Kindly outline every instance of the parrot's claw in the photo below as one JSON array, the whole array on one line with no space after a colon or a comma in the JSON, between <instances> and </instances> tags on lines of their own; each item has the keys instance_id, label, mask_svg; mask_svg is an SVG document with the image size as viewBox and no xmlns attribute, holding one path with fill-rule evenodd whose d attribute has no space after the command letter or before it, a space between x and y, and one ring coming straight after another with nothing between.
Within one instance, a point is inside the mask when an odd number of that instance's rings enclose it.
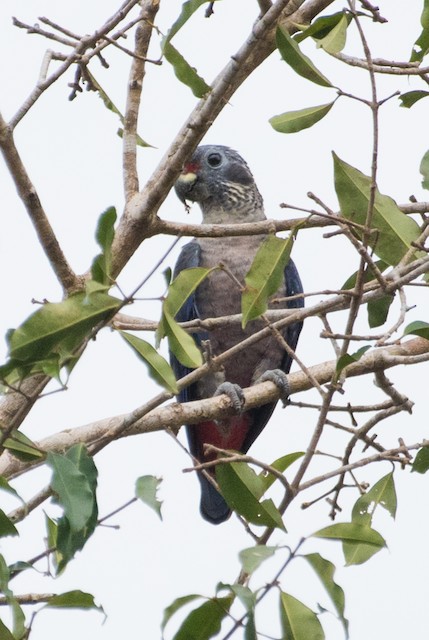
<instances>
[{"instance_id":1,"label":"parrot's claw","mask_svg":"<svg viewBox=\"0 0 429 640\"><path fill-rule=\"evenodd\" d=\"M245 401L244 394L242 388L237 384L232 383L228 382L224 382L216 389L215 396L224 394L228 396L231 402L234 409L238 414L242 413Z\"/></svg>"},{"instance_id":2,"label":"parrot's claw","mask_svg":"<svg viewBox=\"0 0 429 640\"><path fill-rule=\"evenodd\" d=\"M288 380L288 376L280 369L275 369L271 370L268 370L261 375L256 382L260 382L271 381L277 386L280 391L280 398L284 406L286 406L290 392L290 386Z\"/></svg>"}]
</instances>

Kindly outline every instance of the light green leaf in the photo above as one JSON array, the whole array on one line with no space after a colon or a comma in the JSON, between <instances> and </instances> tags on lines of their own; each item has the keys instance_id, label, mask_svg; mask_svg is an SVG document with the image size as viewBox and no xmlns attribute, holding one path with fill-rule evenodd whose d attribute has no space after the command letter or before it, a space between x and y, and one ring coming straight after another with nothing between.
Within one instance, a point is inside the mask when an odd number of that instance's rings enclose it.
<instances>
[{"instance_id":1,"label":"light green leaf","mask_svg":"<svg viewBox=\"0 0 429 640\"><path fill-rule=\"evenodd\" d=\"M342 19L345 14L348 24L350 24L352 17L349 12L346 14L342 11L331 15L319 17L315 20L306 28L302 32L297 34L293 37L295 41L300 42L309 37L319 40L325 38L335 27Z\"/></svg>"},{"instance_id":2,"label":"light green leaf","mask_svg":"<svg viewBox=\"0 0 429 640\"><path fill-rule=\"evenodd\" d=\"M312 62L300 49L296 41L290 35L285 27L279 26L276 32L276 43L282 57L294 70L297 73L303 77L319 85L327 87L333 87L331 83L315 66Z\"/></svg>"},{"instance_id":3,"label":"light green leaf","mask_svg":"<svg viewBox=\"0 0 429 640\"><path fill-rule=\"evenodd\" d=\"M408 325L404 330L404 335L416 335L425 339L429 339L429 324L425 322L421 321L414 321Z\"/></svg>"},{"instance_id":4,"label":"light green leaf","mask_svg":"<svg viewBox=\"0 0 429 640\"><path fill-rule=\"evenodd\" d=\"M84 592L80 590L73 590L65 593L52 596L45 606L53 608L69 608L90 609L94 609L104 613L103 607L95 604L94 597L92 594Z\"/></svg>"},{"instance_id":5,"label":"light green leaf","mask_svg":"<svg viewBox=\"0 0 429 640\"><path fill-rule=\"evenodd\" d=\"M338 523L324 528L313 534L314 537L337 540L343 541L343 550L347 565L360 564L367 561L373 555L386 546L385 541L381 535L367 524L351 523Z\"/></svg>"},{"instance_id":6,"label":"light green leaf","mask_svg":"<svg viewBox=\"0 0 429 640\"><path fill-rule=\"evenodd\" d=\"M282 114L271 117L269 121L272 127L277 131L281 133L294 133L310 127L326 116L331 109L335 101L330 102L330 103L307 108L295 111L286 112Z\"/></svg>"},{"instance_id":7,"label":"light green leaf","mask_svg":"<svg viewBox=\"0 0 429 640\"><path fill-rule=\"evenodd\" d=\"M422 61L424 57L429 50L429 0L424 0L424 7L421 16L421 24L423 29L420 35L414 44L410 60L412 61Z\"/></svg>"},{"instance_id":8,"label":"light green leaf","mask_svg":"<svg viewBox=\"0 0 429 640\"><path fill-rule=\"evenodd\" d=\"M416 455L412 465L412 471L417 472L422 474L426 473L429 469L429 447L424 447L419 449Z\"/></svg>"},{"instance_id":9,"label":"light green leaf","mask_svg":"<svg viewBox=\"0 0 429 640\"><path fill-rule=\"evenodd\" d=\"M333 54L339 53L344 47L346 43L347 33L347 29L349 22L347 15L343 14L337 24L323 37L318 40L317 46L323 48L327 52Z\"/></svg>"},{"instance_id":10,"label":"light green leaf","mask_svg":"<svg viewBox=\"0 0 429 640\"><path fill-rule=\"evenodd\" d=\"M303 556L310 564L320 579L328 594L331 599L346 634L348 634L348 621L345 617L345 598L343 589L334 581L334 577L336 568L334 564L324 558L318 553L312 553Z\"/></svg>"},{"instance_id":11,"label":"light green leaf","mask_svg":"<svg viewBox=\"0 0 429 640\"><path fill-rule=\"evenodd\" d=\"M0 637L4 640L16 640L15 636L14 636L11 632L4 624L0 618Z\"/></svg>"},{"instance_id":12,"label":"light green leaf","mask_svg":"<svg viewBox=\"0 0 429 640\"><path fill-rule=\"evenodd\" d=\"M47 454L47 463L53 471L51 483L52 489L57 496L60 503L64 509L64 513L68 520L72 532L76 532L82 530L85 526L93 513L94 501L94 495L87 478L73 461L62 455L51 452Z\"/></svg>"},{"instance_id":13,"label":"light green leaf","mask_svg":"<svg viewBox=\"0 0 429 640\"><path fill-rule=\"evenodd\" d=\"M376 189L371 228L377 231L372 234L369 243L379 257L390 265L396 265L411 246L411 243L419 237L420 231L416 222L401 211L391 197L382 194ZM367 216L370 193L371 180L357 169L343 161L334 153L335 188L341 209L341 214L346 218L361 225L365 225Z\"/></svg>"},{"instance_id":14,"label":"light green leaf","mask_svg":"<svg viewBox=\"0 0 429 640\"><path fill-rule=\"evenodd\" d=\"M199 607L191 612L184 621L178 631L174 636L173 640L208 640L218 634L220 630L222 621L228 614L229 609L233 600L233 596L221 598L214 598L207 601Z\"/></svg>"},{"instance_id":15,"label":"light green leaf","mask_svg":"<svg viewBox=\"0 0 429 640\"><path fill-rule=\"evenodd\" d=\"M241 550L239 554L239 559L243 569L246 573L251 574L266 560L272 556L278 549L279 547L262 545L254 545L256 546Z\"/></svg>"},{"instance_id":16,"label":"light green leaf","mask_svg":"<svg viewBox=\"0 0 429 640\"><path fill-rule=\"evenodd\" d=\"M226 590L230 591L238 598L245 608L247 612L251 611L255 607L256 603L256 597L255 593L251 591L249 587L239 584L219 583L216 588L216 593L219 593L221 591Z\"/></svg>"},{"instance_id":17,"label":"light green leaf","mask_svg":"<svg viewBox=\"0 0 429 640\"><path fill-rule=\"evenodd\" d=\"M22 502L23 503L24 503L23 499L21 497L18 493L9 483L4 476L0 476L0 490L2 490L12 495Z\"/></svg>"},{"instance_id":18,"label":"light green leaf","mask_svg":"<svg viewBox=\"0 0 429 640\"><path fill-rule=\"evenodd\" d=\"M216 269L210 269L199 267L188 269L182 270L174 279L170 285L168 290L168 294L164 302L164 309L174 318L189 297L205 279L208 275Z\"/></svg>"},{"instance_id":19,"label":"light green leaf","mask_svg":"<svg viewBox=\"0 0 429 640\"><path fill-rule=\"evenodd\" d=\"M420 173L422 174L423 178L422 183L422 187L427 190L429 190L429 151L427 151L424 155L421 161L420 168Z\"/></svg>"},{"instance_id":20,"label":"light green leaf","mask_svg":"<svg viewBox=\"0 0 429 640\"><path fill-rule=\"evenodd\" d=\"M371 489L359 497L353 508L352 515L353 522L358 522L361 517L365 518L368 513L371 518L378 505L386 509L394 519L396 515L397 503L397 499L393 475L392 471L379 480Z\"/></svg>"},{"instance_id":21,"label":"light green leaf","mask_svg":"<svg viewBox=\"0 0 429 640\"><path fill-rule=\"evenodd\" d=\"M167 35L167 39L171 40L184 25L195 12L199 7L208 2L208 0L188 0L182 4L181 12L179 16L172 26L169 30Z\"/></svg>"},{"instance_id":22,"label":"light green leaf","mask_svg":"<svg viewBox=\"0 0 429 640\"><path fill-rule=\"evenodd\" d=\"M260 246L245 279L245 289L242 295L242 324L243 328L252 320L258 317L266 311L268 304L268 299L277 292L283 280L285 267L289 259L295 236L292 232L288 239L284 240L275 236L268 236Z\"/></svg>"},{"instance_id":23,"label":"light green leaf","mask_svg":"<svg viewBox=\"0 0 429 640\"><path fill-rule=\"evenodd\" d=\"M291 464L304 455L304 452L294 452L281 457L270 464L270 466L280 472L284 472ZM268 489L276 480L276 476L264 470L259 473L259 478L263 484L263 493L260 495L263 495Z\"/></svg>"},{"instance_id":24,"label":"light green leaf","mask_svg":"<svg viewBox=\"0 0 429 640\"><path fill-rule=\"evenodd\" d=\"M417 102L425 97L429 96L429 92L422 90L414 90L402 94L397 97L401 102L401 107L409 108Z\"/></svg>"},{"instance_id":25,"label":"light green leaf","mask_svg":"<svg viewBox=\"0 0 429 640\"><path fill-rule=\"evenodd\" d=\"M127 332L119 331L121 336L132 348L141 361L147 366L150 377L163 387L175 394L179 392L173 370L169 364L156 350L151 344L144 340Z\"/></svg>"},{"instance_id":26,"label":"light green leaf","mask_svg":"<svg viewBox=\"0 0 429 640\"><path fill-rule=\"evenodd\" d=\"M284 592L280 592L280 610L283 633L283 637L288 640L324 640L325 636L321 625L315 612L291 595Z\"/></svg>"},{"instance_id":27,"label":"light green leaf","mask_svg":"<svg viewBox=\"0 0 429 640\"><path fill-rule=\"evenodd\" d=\"M176 77L184 84L190 88L196 97L201 98L209 92L211 88L197 72L195 68L191 66L174 46L169 41L165 40L162 46L163 53L165 58L173 67Z\"/></svg>"},{"instance_id":28,"label":"light green leaf","mask_svg":"<svg viewBox=\"0 0 429 640\"><path fill-rule=\"evenodd\" d=\"M192 369L201 366L203 363L202 355L191 335L185 332L164 308L162 320L164 335L167 336L170 350L184 366Z\"/></svg>"},{"instance_id":29,"label":"light green leaf","mask_svg":"<svg viewBox=\"0 0 429 640\"><path fill-rule=\"evenodd\" d=\"M21 460L26 461L36 460L44 458L45 454L44 452L37 448L37 446L24 434L18 431L13 431L3 444L4 448L12 452L14 456Z\"/></svg>"},{"instance_id":30,"label":"light green leaf","mask_svg":"<svg viewBox=\"0 0 429 640\"><path fill-rule=\"evenodd\" d=\"M246 463L231 463L219 465L216 471L216 479L219 485L222 494L230 508L236 511L248 521L256 525L273 527L284 528L281 516L271 499L260 502L260 498L264 490L264 485L262 481L252 469Z\"/></svg>"},{"instance_id":31,"label":"light green leaf","mask_svg":"<svg viewBox=\"0 0 429 640\"><path fill-rule=\"evenodd\" d=\"M163 479L148 475L139 477L136 481L136 487L135 492L137 497L143 502L155 511L162 521L161 507L163 503L157 499L157 491Z\"/></svg>"}]
</instances>

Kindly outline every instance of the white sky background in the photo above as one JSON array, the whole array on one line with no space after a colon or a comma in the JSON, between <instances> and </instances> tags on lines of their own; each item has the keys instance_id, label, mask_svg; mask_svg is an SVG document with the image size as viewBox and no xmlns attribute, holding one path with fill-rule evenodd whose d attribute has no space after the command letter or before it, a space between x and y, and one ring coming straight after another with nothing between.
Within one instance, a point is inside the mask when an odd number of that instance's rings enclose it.
<instances>
[{"instance_id":1,"label":"white sky background","mask_svg":"<svg viewBox=\"0 0 429 640\"><path fill-rule=\"evenodd\" d=\"M110 640L120 637L157 638L163 609L176 597L191 593L213 595L217 581L233 582L239 571L237 551L253 544L235 517L217 528L199 518L199 485L194 475L181 473L190 462L170 437L160 433L119 441L98 455L100 515L105 515L133 497L135 479L142 474L162 475L163 523L145 506L136 504L108 521L120 529L101 527L56 582L29 571L12 583L17 593L79 589L93 593L108 615L106 623L95 613L42 611L34 623L31 640L88 638ZM361 104L342 97L323 121L307 131L288 136L275 133L267 122L272 115L330 101L336 94L297 77L275 52L233 97L203 141L226 144L238 150L249 163L265 202L268 217L280 219L293 213L278 208L280 201L312 207L305 194L311 190L335 210L331 151L369 175L371 152L371 112ZM112 204L122 211L121 139L115 134L119 122L94 93L85 92L69 103L71 71L45 93L16 129L16 142L63 249L75 272L85 272L97 250L93 235L99 214ZM319 551L340 566L335 577L345 590L352 640L408 637L425 638L429 560L426 552L429 527L427 508L428 478L396 472L399 507L396 522L380 513L373 524L386 539L389 546L364 565L343 569L339 543L308 543L304 551ZM119 338L106 329L89 348L74 372L67 391L41 399L24 424L24 431L35 441L59 430L132 410L158 392L140 364ZM59 3L52 0L28 0L24 4L5 0L0 4L0 110L8 120L35 86L45 48L60 46L12 27L11 15L31 24L44 15L77 33L90 33L117 9L118 1ZM30 299L59 300L61 293L3 163L0 164L0 187L3 220L0 241L1 335L35 310ZM411 194L426 201L418 169L422 155L429 147L426 99L407 111L394 98L380 110L379 188L403 204ZM204 6L174 41L176 45L209 83L246 38L257 11L256 2L223 0L209 21L204 18ZM145 79L139 133L156 148L139 150L140 185L149 177L196 101L189 89L176 80L167 62L160 67L148 65ZM318 230L300 233L293 253L307 291L339 287L356 268L359 260L340 238L324 239ZM405 61L420 29L421 2L379 2L389 25L365 24L373 56ZM427 437L426 383L427 365L388 373L402 391L417 403L412 417L404 413L380 426L381 442L395 447L399 435L411 443ZM291 408L277 412L252 449L253 456L270 462L280 455L305 448L316 415ZM369 75L336 62L307 41L303 48L320 69L345 91L369 98ZM93 63L92 72L119 108L124 108L130 58L111 48L105 54L110 70ZM157 238L143 243L118 280L125 293L134 289L173 240ZM317 602L332 609L314 575L296 561L283 577L283 588L314 608ZM303 512L298 500L285 517L292 547L303 536L328 524L329 506L323 501ZM39 511L20 525L21 539L4 543L7 560L26 559L40 552L45 525ZM329 344L319 338L321 323L314 318L306 323L299 345L299 355L308 366L334 357ZM347 384L344 401L383 400L369 377ZM170 194L159 215L172 220L200 221L197 205L188 218L174 194ZM378 77L379 97L423 86L399 77ZM29 498L50 479L46 470L39 470L15 484L25 498ZM272 598L257 616L257 627L277 636L277 605ZM164 1L156 22L164 33L176 18L182 3ZM406 321L428 320L423 294L412 291L408 303L418 305ZM159 318L160 303L141 301L128 311L138 316ZM386 463L357 473L359 480L374 482L391 469ZM323 438L320 449L341 454L341 435L331 431ZM341 627L331 615L321 617L329 640L342 639ZM156 275L141 294L146 297L159 296L163 289L163 277ZM254 575L253 588L273 578L275 562ZM361 56L361 48L354 34L346 51ZM337 314L331 321L341 331L343 317ZM349 517L347 501L343 491L344 521ZM303 394L296 399L316 400L316 394ZM331 468L327 459L318 462L321 470ZM178 249L165 262L172 266ZM338 1L326 13L342 8ZM53 516L56 512L50 504L46 509Z\"/></svg>"}]
</instances>

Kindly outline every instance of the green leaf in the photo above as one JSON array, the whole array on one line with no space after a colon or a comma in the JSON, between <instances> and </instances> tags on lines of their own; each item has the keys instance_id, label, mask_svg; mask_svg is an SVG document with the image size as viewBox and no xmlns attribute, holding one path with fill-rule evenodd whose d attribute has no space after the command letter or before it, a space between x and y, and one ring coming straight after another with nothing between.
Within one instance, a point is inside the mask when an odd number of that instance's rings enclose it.
<instances>
[{"instance_id":1,"label":"green leaf","mask_svg":"<svg viewBox=\"0 0 429 640\"><path fill-rule=\"evenodd\" d=\"M26 461L39 460L45 457L45 453L39 449L37 447L29 438L19 431L13 431L9 437L3 443L4 448L12 452L14 456L21 460Z\"/></svg>"},{"instance_id":2,"label":"green leaf","mask_svg":"<svg viewBox=\"0 0 429 640\"><path fill-rule=\"evenodd\" d=\"M80 590L74 590L64 593L52 596L45 606L53 608L69 608L90 609L94 609L104 613L103 608L95 604L94 597L92 594L84 592Z\"/></svg>"},{"instance_id":3,"label":"green leaf","mask_svg":"<svg viewBox=\"0 0 429 640\"><path fill-rule=\"evenodd\" d=\"M343 589L334 581L334 577L336 568L334 564L324 558L318 553L312 553L303 556L309 563L320 579L328 594L334 606L346 634L348 634L348 621L345 617L345 598Z\"/></svg>"},{"instance_id":4,"label":"green leaf","mask_svg":"<svg viewBox=\"0 0 429 640\"><path fill-rule=\"evenodd\" d=\"M127 332L119 331L121 336L132 348L141 361L147 366L149 375L152 379L166 389L176 394L178 391L175 375L170 365L156 350L151 344L142 339Z\"/></svg>"},{"instance_id":5,"label":"green leaf","mask_svg":"<svg viewBox=\"0 0 429 640\"><path fill-rule=\"evenodd\" d=\"M414 44L410 60L412 61L422 61L424 57L429 50L429 0L424 0L424 7L421 16L421 24L423 29L420 35Z\"/></svg>"},{"instance_id":6,"label":"green leaf","mask_svg":"<svg viewBox=\"0 0 429 640\"><path fill-rule=\"evenodd\" d=\"M429 91L419 90L414 90L402 94L397 97L401 102L401 107L409 108L415 104L418 101L424 98L429 95Z\"/></svg>"},{"instance_id":7,"label":"green leaf","mask_svg":"<svg viewBox=\"0 0 429 640\"><path fill-rule=\"evenodd\" d=\"M249 587L239 584L233 584L219 583L216 588L216 593L223 590L227 590L232 592L240 601L246 610L248 612L255 608L256 604L256 597L255 593L251 591Z\"/></svg>"},{"instance_id":8,"label":"green leaf","mask_svg":"<svg viewBox=\"0 0 429 640\"><path fill-rule=\"evenodd\" d=\"M323 528L312 534L312 537L353 542L358 543L363 542L378 548L382 548L386 546L385 540L383 538L379 533L370 527L351 522L349 523L337 523Z\"/></svg>"},{"instance_id":9,"label":"green leaf","mask_svg":"<svg viewBox=\"0 0 429 640\"><path fill-rule=\"evenodd\" d=\"M324 640L325 636L319 620L315 612L291 595L281 591L280 594L280 611L283 633L283 637L288 640Z\"/></svg>"},{"instance_id":10,"label":"green leaf","mask_svg":"<svg viewBox=\"0 0 429 640\"><path fill-rule=\"evenodd\" d=\"M286 112L282 114L271 117L269 121L272 127L277 131L281 133L294 133L310 127L326 116L331 109L335 101L329 103L294 111Z\"/></svg>"},{"instance_id":11,"label":"green leaf","mask_svg":"<svg viewBox=\"0 0 429 640\"><path fill-rule=\"evenodd\" d=\"M264 490L264 485L262 481L252 469L246 463L230 463L219 465L216 471L216 478L223 496L230 507L241 515L248 521L256 525L273 527L284 528L281 516L271 499L260 502L260 498Z\"/></svg>"},{"instance_id":12,"label":"green leaf","mask_svg":"<svg viewBox=\"0 0 429 640\"><path fill-rule=\"evenodd\" d=\"M386 322L388 315L390 307L394 299L394 295L387 295L377 300L371 301L367 303L368 317L368 321L370 328L375 328L381 326Z\"/></svg>"},{"instance_id":13,"label":"green leaf","mask_svg":"<svg viewBox=\"0 0 429 640\"><path fill-rule=\"evenodd\" d=\"M401 211L391 197L382 194L376 189L371 228L377 231L371 235L369 243L379 257L390 265L396 265L411 246L411 243L419 237L420 231L416 222ZM334 153L335 188L341 209L341 214L346 218L361 225L365 225L370 197L370 191L371 179L352 166L343 161Z\"/></svg>"},{"instance_id":14,"label":"green leaf","mask_svg":"<svg viewBox=\"0 0 429 640\"><path fill-rule=\"evenodd\" d=\"M162 520L161 508L162 502L157 499L157 491L163 479L149 475L139 477L136 481L136 497L137 497L155 511L161 520Z\"/></svg>"},{"instance_id":15,"label":"green leaf","mask_svg":"<svg viewBox=\"0 0 429 640\"><path fill-rule=\"evenodd\" d=\"M18 493L9 483L4 476L0 476L0 490L2 490L12 495L22 502L23 503L25 502L24 501Z\"/></svg>"},{"instance_id":16,"label":"green leaf","mask_svg":"<svg viewBox=\"0 0 429 640\"><path fill-rule=\"evenodd\" d=\"M283 473L292 463L303 456L305 452L293 452L277 459L269 465L278 471ZM277 479L275 475L267 471L264 470L260 472L259 477L263 484L263 495L268 489Z\"/></svg>"},{"instance_id":17,"label":"green leaf","mask_svg":"<svg viewBox=\"0 0 429 640\"><path fill-rule=\"evenodd\" d=\"M125 120L123 115L110 98L92 74L87 68L85 72L87 75L89 80L103 102L106 108L118 116L123 126L125 121ZM144 140L136 133L136 145L143 147L149 147L153 148L153 145L149 144ZM123 133L122 128L118 130L118 134L121 138Z\"/></svg>"},{"instance_id":18,"label":"green leaf","mask_svg":"<svg viewBox=\"0 0 429 640\"><path fill-rule=\"evenodd\" d=\"M96 239L102 251L94 260L91 269L92 277L95 282L110 286L112 284L111 271L111 248L114 237L114 226L117 217L115 207L110 207L100 216L96 231Z\"/></svg>"},{"instance_id":19,"label":"green leaf","mask_svg":"<svg viewBox=\"0 0 429 640\"><path fill-rule=\"evenodd\" d=\"M427 190L429 190L429 149L424 155L421 161L420 168L420 173L422 174L423 178L422 183L422 187Z\"/></svg>"},{"instance_id":20,"label":"green leaf","mask_svg":"<svg viewBox=\"0 0 429 640\"><path fill-rule=\"evenodd\" d=\"M353 289L356 285L358 271L356 271L348 278L341 288L344 289ZM363 275L363 280L365 284L375 279L375 277L371 269L368 267L365 271ZM387 263L381 260L377 260L373 262L378 268L380 272L384 272L389 266Z\"/></svg>"},{"instance_id":21,"label":"green leaf","mask_svg":"<svg viewBox=\"0 0 429 640\"><path fill-rule=\"evenodd\" d=\"M369 491L359 497L353 508L352 517L352 522L359 522L360 517L365 519L369 514L371 519L374 512L378 505L386 509L393 518L395 518L397 506L397 499L393 477L393 473L390 472L379 480Z\"/></svg>"},{"instance_id":22,"label":"green leaf","mask_svg":"<svg viewBox=\"0 0 429 640\"><path fill-rule=\"evenodd\" d=\"M276 32L276 43L282 57L294 70L297 73L303 77L321 86L329 87L333 86L329 80L316 68L312 62L300 49L296 41L290 35L285 27L279 26Z\"/></svg>"},{"instance_id":23,"label":"green leaf","mask_svg":"<svg viewBox=\"0 0 429 640\"><path fill-rule=\"evenodd\" d=\"M252 611L247 614L247 620L244 632L244 640L258 640L255 623L255 619L254 612Z\"/></svg>"},{"instance_id":24,"label":"green leaf","mask_svg":"<svg viewBox=\"0 0 429 640\"><path fill-rule=\"evenodd\" d=\"M184 621L176 634L174 635L173 640L207 640L219 633L222 621L228 614L229 609L233 600L233 596L211 599L204 603L199 607L191 612Z\"/></svg>"},{"instance_id":25,"label":"green leaf","mask_svg":"<svg viewBox=\"0 0 429 640\"><path fill-rule=\"evenodd\" d=\"M167 607L165 608L161 625L161 631L163 632L167 624L171 618L178 610L197 599L201 599L203 597L197 594L191 594L189 595L183 596L176 599Z\"/></svg>"},{"instance_id":26,"label":"green leaf","mask_svg":"<svg viewBox=\"0 0 429 640\"><path fill-rule=\"evenodd\" d=\"M338 359L336 367L336 371L337 377L345 367L358 361L371 347L371 345L367 345L362 347L357 351L353 354L345 354Z\"/></svg>"},{"instance_id":27,"label":"green leaf","mask_svg":"<svg viewBox=\"0 0 429 640\"><path fill-rule=\"evenodd\" d=\"M352 17L350 13L345 13L342 11L326 16L320 17L313 21L310 26L309 26L300 33L294 35L294 41L300 42L309 37L313 37L316 41L325 38L342 20L345 14L347 21L347 23L350 24Z\"/></svg>"},{"instance_id":28,"label":"green leaf","mask_svg":"<svg viewBox=\"0 0 429 640\"><path fill-rule=\"evenodd\" d=\"M10 358L29 363L35 362L49 356L52 350L60 347L70 350L77 347L84 336L99 323L114 315L122 304L121 300L103 293L92 294L89 299L85 293L80 292L59 303L49 303L45 304L28 318L22 325L8 335L9 354Z\"/></svg>"},{"instance_id":29,"label":"green leaf","mask_svg":"<svg viewBox=\"0 0 429 640\"><path fill-rule=\"evenodd\" d=\"M339 53L344 47L346 43L347 33L347 29L349 22L347 15L343 14L341 18L335 26L323 37L318 40L317 46L324 49L327 52L333 54Z\"/></svg>"},{"instance_id":30,"label":"green leaf","mask_svg":"<svg viewBox=\"0 0 429 640\"><path fill-rule=\"evenodd\" d=\"M47 454L47 463L53 471L51 483L52 489L57 496L60 503L64 509L64 513L70 523L71 531L76 532L82 530L85 526L93 513L94 499L93 491L90 486L88 479L75 463L66 456L51 452Z\"/></svg>"},{"instance_id":31,"label":"green leaf","mask_svg":"<svg viewBox=\"0 0 429 640\"><path fill-rule=\"evenodd\" d=\"M0 618L0 637L4 640L16 640L15 636L14 636L11 632L4 624Z\"/></svg>"},{"instance_id":32,"label":"green leaf","mask_svg":"<svg viewBox=\"0 0 429 640\"><path fill-rule=\"evenodd\" d=\"M278 549L279 547L262 545L254 545L256 546L241 550L239 554L239 560L245 573L251 574L266 560L272 556Z\"/></svg>"},{"instance_id":33,"label":"green leaf","mask_svg":"<svg viewBox=\"0 0 429 640\"><path fill-rule=\"evenodd\" d=\"M404 330L403 335L416 335L425 339L429 339L429 324L425 322L421 321L414 321L408 325Z\"/></svg>"},{"instance_id":34,"label":"green leaf","mask_svg":"<svg viewBox=\"0 0 429 640\"><path fill-rule=\"evenodd\" d=\"M211 87L205 82L203 78L198 75L195 68L191 66L174 46L169 41L165 40L162 46L163 53L165 58L173 67L176 77L184 84L190 88L196 97L201 98L211 91Z\"/></svg>"},{"instance_id":35,"label":"green leaf","mask_svg":"<svg viewBox=\"0 0 429 640\"><path fill-rule=\"evenodd\" d=\"M162 318L163 332L167 336L170 350L184 366L192 369L201 366L203 363L202 355L191 335L184 331L168 312L164 309Z\"/></svg>"},{"instance_id":36,"label":"green leaf","mask_svg":"<svg viewBox=\"0 0 429 640\"><path fill-rule=\"evenodd\" d=\"M185 269L180 272L174 279L170 285L168 290L168 294L164 302L164 309L174 318L182 307L191 294L192 294L208 275L216 269L209 268L211 269L196 267L198 268Z\"/></svg>"},{"instance_id":37,"label":"green leaf","mask_svg":"<svg viewBox=\"0 0 429 640\"><path fill-rule=\"evenodd\" d=\"M195 12L201 6L210 0L188 0L182 4L181 12L179 16L172 26L169 30L167 35L167 39L171 40L184 25Z\"/></svg>"},{"instance_id":38,"label":"green leaf","mask_svg":"<svg viewBox=\"0 0 429 640\"><path fill-rule=\"evenodd\" d=\"M426 473L429 469L429 447L424 447L419 449L416 455L412 465L412 471L417 472L422 474Z\"/></svg>"},{"instance_id":39,"label":"green leaf","mask_svg":"<svg viewBox=\"0 0 429 640\"><path fill-rule=\"evenodd\" d=\"M0 510L0 537L15 536L19 535L18 531L12 522L1 508Z\"/></svg>"},{"instance_id":40,"label":"green leaf","mask_svg":"<svg viewBox=\"0 0 429 640\"><path fill-rule=\"evenodd\" d=\"M284 270L289 259L295 236L292 232L287 240L282 239L272 235L267 237L260 246L245 279L245 289L242 295L242 325L244 329L248 322L258 317L265 312L268 306L268 299L278 291L284 276Z\"/></svg>"}]
</instances>

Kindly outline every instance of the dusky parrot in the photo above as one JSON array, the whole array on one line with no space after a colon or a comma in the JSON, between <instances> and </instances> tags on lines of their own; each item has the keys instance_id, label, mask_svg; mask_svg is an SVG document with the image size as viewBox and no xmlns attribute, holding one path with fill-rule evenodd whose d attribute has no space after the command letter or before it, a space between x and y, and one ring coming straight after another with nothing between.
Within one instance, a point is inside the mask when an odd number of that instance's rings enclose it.
<instances>
[{"instance_id":1,"label":"dusky parrot","mask_svg":"<svg viewBox=\"0 0 429 640\"><path fill-rule=\"evenodd\" d=\"M202 210L203 224L210 224L254 222L266 219L262 199L248 165L236 151L222 145L201 145L186 164L174 187L181 202L196 201ZM184 402L211 397L218 391L233 396L237 391L236 385L244 389L261 379L271 379L287 393L286 373L290 371L291 359L279 342L272 335L237 353L225 363L223 370L206 375L203 379L180 392L177 400ZM235 416L221 421L209 421L186 427L191 454L198 460L203 462L209 459L204 453L203 444L208 443L224 449L232 449L245 453L264 428L274 410L276 403L271 403L248 411L244 409ZM242 284L256 253L266 235L244 236L195 239L183 247L174 270L174 278L183 270L196 267L213 267L222 262ZM241 291L225 270L219 269L212 272L186 301L175 318L180 322L241 313ZM261 320L254 320L243 329L239 323L216 329L205 335L197 334L197 341L210 340L210 353L215 356L232 347L265 326ZM198 475L201 485L201 515L215 525L224 521L230 516L230 510L223 498L206 477L200 471ZM302 285L295 264L290 260L284 271L284 279L276 297L283 298L302 293ZM295 351L302 324L297 322L283 330L282 334L289 346ZM303 297L276 304L276 308L297 308L303 306ZM171 362L177 378L189 372L171 353Z\"/></svg>"}]
</instances>

